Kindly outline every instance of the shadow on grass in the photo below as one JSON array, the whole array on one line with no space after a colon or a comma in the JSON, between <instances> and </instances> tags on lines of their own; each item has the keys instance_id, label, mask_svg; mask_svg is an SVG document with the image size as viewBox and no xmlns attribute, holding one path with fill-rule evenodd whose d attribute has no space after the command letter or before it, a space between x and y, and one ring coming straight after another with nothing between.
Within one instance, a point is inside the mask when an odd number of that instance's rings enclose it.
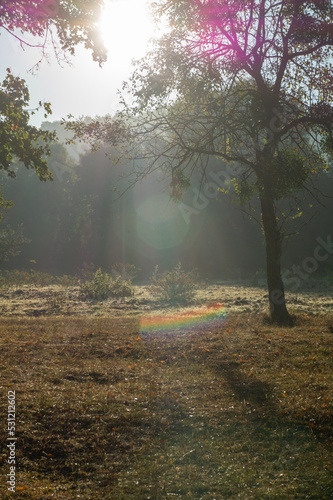
<instances>
[{"instance_id":1,"label":"shadow on grass","mask_svg":"<svg viewBox=\"0 0 333 500\"><path fill-rule=\"evenodd\" d=\"M74 411L59 411L55 414L50 410L36 416L39 433L26 433L19 437L20 441L19 457L20 461L20 468L43 470L59 478L60 475L69 480L78 479L85 479L92 474L94 478L101 481L105 480L105 461L111 461L113 474L122 469L124 465L133 459L134 453L138 451L146 439L146 430L142 424L142 418L137 415L102 415L104 420L78 414Z\"/></svg>"},{"instance_id":2,"label":"shadow on grass","mask_svg":"<svg viewBox=\"0 0 333 500\"><path fill-rule=\"evenodd\" d=\"M272 387L267 383L260 380L253 375L249 375L242 373L238 362L234 361L223 362L214 369L218 375L222 377L229 387L232 393L241 401L247 401L251 403L261 405L270 403L269 404L272 409Z\"/></svg>"}]
</instances>

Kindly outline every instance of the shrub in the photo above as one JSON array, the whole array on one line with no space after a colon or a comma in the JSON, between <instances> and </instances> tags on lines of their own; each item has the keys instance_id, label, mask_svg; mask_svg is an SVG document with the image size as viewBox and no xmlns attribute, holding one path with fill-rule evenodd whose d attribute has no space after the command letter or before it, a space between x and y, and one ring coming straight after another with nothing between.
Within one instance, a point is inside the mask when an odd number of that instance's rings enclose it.
<instances>
[{"instance_id":1,"label":"shrub","mask_svg":"<svg viewBox=\"0 0 333 500\"><path fill-rule=\"evenodd\" d=\"M31 269L29 273L29 278L28 276L29 283L37 287L38 286L42 287L47 286L49 286L55 283L56 281L54 277L51 274L38 271Z\"/></svg>"},{"instance_id":2,"label":"shrub","mask_svg":"<svg viewBox=\"0 0 333 500\"><path fill-rule=\"evenodd\" d=\"M127 297L133 295L133 290L130 282L122 280L119 277L114 279L108 274L104 272L99 268L93 275L91 279L80 283L80 290L82 294L90 298L98 300L104 300L110 297Z\"/></svg>"},{"instance_id":3,"label":"shrub","mask_svg":"<svg viewBox=\"0 0 333 500\"><path fill-rule=\"evenodd\" d=\"M30 271L21 271L16 269L14 270L6 270L1 272L1 280L2 285L7 287L27 285L34 286L42 286L40 287L48 286L55 283L56 281L52 275L31 269Z\"/></svg>"},{"instance_id":4,"label":"shrub","mask_svg":"<svg viewBox=\"0 0 333 500\"><path fill-rule=\"evenodd\" d=\"M111 296L116 297L128 297L133 295L134 293L130 280L125 280L119 277L111 279L110 290Z\"/></svg>"},{"instance_id":5,"label":"shrub","mask_svg":"<svg viewBox=\"0 0 333 500\"><path fill-rule=\"evenodd\" d=\"M151 290L167 301L177 303L186 303L191 301L195 295L196 287L194 276L195 271L186 272L182 270L181 263L179 262L172 271L166 271L161 274L158 273L158 266L156 266L151 280L152 285Z\"/></svg>"},{"instance_id":6,"label":"shrub","mask_svg":"<svg viewBox=\"0 0 333 500\"><path fill-rule=\"evenodd\" d=\"M137 275L139 270L135 265L128 263L117 262L112 268L112 273L113 277L117 278L121 278L123 281L127 281L132 282Z\"/></svg>"}]
</instances>

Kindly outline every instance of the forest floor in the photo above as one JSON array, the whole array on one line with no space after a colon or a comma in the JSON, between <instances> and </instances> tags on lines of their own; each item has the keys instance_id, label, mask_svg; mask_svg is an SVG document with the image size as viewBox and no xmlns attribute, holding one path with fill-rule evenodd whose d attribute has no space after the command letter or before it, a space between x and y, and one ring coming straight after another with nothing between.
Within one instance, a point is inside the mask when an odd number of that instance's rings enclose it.
<instances>
[{"instance_id":1,"label":"forest floor","mask_svg":"<svg viewBox=\"0 0 333 500\"><path fill-rule=\"evenodd\" d=\"M135 295L129 298L102 302L82 300L78 288L24 285L2 289L0 299L0 413L1 417L0 450L0 497L35 500L68 499L124 500L195 499L199 500L250 499L333 499L333 313L333 290L317 289L288 294L289 308L297 316L294 328L282 328L270 324L265 316L267 305L266 289L243 284L216 283L199 290L190 308L216 302L223 303L227 313L219 325L206 323L190 330L185 328L142 333L140 323L141 315L166 314L189 308L172 308L160 302L146 286L135 287ZM11 471L15 494L9 491Z\"/></svg>"},{"instance_id":2,"label":"forest floor","mask_svg":"<svg viewBox=\"0 0 333 500\"><path fill-rule=\"evenodd\" d=\"M0 291L0 316L14 317L27 316L73 315L84 316L138 316L142 314L184 310L183 307L172 306L162 301L152 293L150 286L142 286L134 285L134 296L101 301L82 299L79 286L71 286L65 287L57 285L42 286L26 285L21 285L14 287L7 287ZM254 286L247 283L221 282L203 286L197 289L193 303L185 309L216 302L222 303L225 307L228 314L239 313L262 313L268 310L268 301L267 288L263 286ZM291 313L304 313L310 315L333 313L333 285L324 287L314 285L296 292L287 292L286 297Z\"/></svg>"}]
</instances>

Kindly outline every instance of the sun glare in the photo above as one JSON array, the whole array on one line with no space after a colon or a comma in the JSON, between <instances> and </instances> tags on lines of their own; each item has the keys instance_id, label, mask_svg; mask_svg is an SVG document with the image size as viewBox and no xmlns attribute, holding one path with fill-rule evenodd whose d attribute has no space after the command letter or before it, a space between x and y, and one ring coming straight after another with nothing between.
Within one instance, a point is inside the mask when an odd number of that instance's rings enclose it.
<instances>
[{"instance_id":1,"label":"sun glare","mask_svg":"<svg viewBox=\"0 0 333 500\"><path fill-rule=\"evenodd\" d=\"M137 59L143 56L147 50L149 40L154 34L154 24L149 12L147 4L145 0L105 0L105 7L100 22L101 35L108 50L108 59L122 66L130 65L131 59Z\"/></svg>"}]
</instances>

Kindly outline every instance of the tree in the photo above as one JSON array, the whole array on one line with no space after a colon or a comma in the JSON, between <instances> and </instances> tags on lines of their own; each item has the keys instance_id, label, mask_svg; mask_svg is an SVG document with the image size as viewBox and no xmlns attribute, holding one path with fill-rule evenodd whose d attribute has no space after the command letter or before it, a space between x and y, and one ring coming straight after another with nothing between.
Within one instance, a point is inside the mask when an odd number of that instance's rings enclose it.
<instances>
[{"instance_id":1,"label":"tree","mask_svg":"<svg viewBox=\"0 0 333 500\"><path fill-rule=\"evenodd\" d=\"M19 160L28 168L33 168L41 180L52 179L45 157L50 154L49 144L56 139L55 132L41 131L36 127L29 124L31 112L25 109L29 103L29 92L24 80L13 76L9 69L7 69L7 77L0 86L0 169L5 170L10 177L15 177L15 171L13 162L16 157ZM51 112L49 104L45 102L44 107L46 116Z\"/></svg>"},{"instance_id":2,"label":"tree","mask_svg":"<svg viewBox=\"0 0 333 500\"><path fill-rule=\"evenodd\" d=\"M20 254L20 248L22 245L30 242L30 240L26 239L23 234L23 229L22 225L19 225L16 230L12 229L9 225L5 228L0 230L0 266L12 258Z\"/></svg>"},{"instance_id":3,"label":"tree","mask_svg":"<svg viewBox=\"0 0 333 500\"><path fill-rule=\"evenodd\" d=\"M12 206L12 202L4 199L3 191L1 189L0 191L0 221L3 219L4 215L4 211Z\"/></svg>"},{"instance_id":4,"label":"tree","mask_svg":"<svg viewBox=\"0 0 333 500\"><path fill-rule=\"evenodd\" d=\"M97 23L103 1L99 0L92 2L88 0L22 0L15 2L5 0L0 3L0 35L5 31L18 40L22 47L27 46L39 48L41 52L36 68L43 59L47 57L50 47L54 51L58 61L73 55L78 44L83 43L87 49L92 50L93 58L101 64L106 60L106 53L99 36ZM48 130L42 130L30 124L30 119L36 110L29 109L29 91L24 80L14 76L8 68L7 75L0 85L0 170L4 170L11 178L16 176L17 159L27 168L35 170L40 180L44 181L54 179L48 167L47 158L51 152L50 146L56 139L56 133ZM19 247L30 240L24 239L22 224L15 230L8 226L0 231L0 265L19 253ZM51 114L51 103L44 103L40 102L38 107L44 109L44 118ZM1 191L0 196L0 210L12 206L4 200Z\"/></svg>"},{"instance_id":5,"label":"tree","mask_svg":"<svg viewBox=\"0 0 333 500\"><path fill-rule=\"evenodd\" d=\"M0 230L0 266L5 262L7 262L12 257L17 256L20 252L20 247L22 244L29 243L29 240L23 236L23 229L22 225L19 225L16 230L12 229L9 225L5 228ZM12 202L4 199L3 193L4 192L0 191L0 222L4 217L4 211L13 206Z\"/></svg>"},{"instance_id":6,"label":"tree","mask_svg":"<svg viewBox=\"0 0 333 500\"><path fill-rule=\"evenodd\" d=\"M75 47L82 42L86 48L92 50L93 58L101 64L106 60L106 53L99 36L97 23L101 10L102 0L93 1L87 0L22 0L15 2L9 1L1 1L0 8L0 35L3 30L20 41L21 46L27 45L41 49L39 64L47 55L51 47L54 51L58 60L65 59L75 53ZM46 158L50 153L49 145L56 137L55 133L48 131L43 131L29 124L30 119L36 110L27 109L29 102L29 92L24 80L13 76L11 71L7 68L7 76L0 86L0 168L8 172L10 176L15 176L15 172L12 167L13 158L17 158L28 168L34 169L41 180L53 179L48 169ZM51 112L50 103L40 103L39 107L43 107L46 118Z\"/></svg>"},{"instance_id":7,"label":"tree","mask_svg":"<svg viewBox=\"0 0 333 500\"><path fill-rule=\"evenodd\" d=\"M242 203L255 199L260 203L262 229L265 235L270 314L273 321L282 325L291 325L293 321L287 309L281 271L281 259L287 224L291 217L298 214L297 193L309 188L316 170L328 168L325 153L332 151L333 139L333 76L331 66L333 39L333 10L330 0L161 0L155 2L156 14L168 28L163 36L155 42L155 47L138 65L130 81L123 89L132 97L119 116L89 123L71 122L68 126L79 137L90 140L94 148L105 142L122 148L128 154L145 161L146 169L134 173L140 178L158 167L170 173L173 195L180 196L194 169L201 168L204 177L208 156L215 156L235 167L235 191ZM286 212L286 201L291 207Z\"/></svg>"}]
</instances>

